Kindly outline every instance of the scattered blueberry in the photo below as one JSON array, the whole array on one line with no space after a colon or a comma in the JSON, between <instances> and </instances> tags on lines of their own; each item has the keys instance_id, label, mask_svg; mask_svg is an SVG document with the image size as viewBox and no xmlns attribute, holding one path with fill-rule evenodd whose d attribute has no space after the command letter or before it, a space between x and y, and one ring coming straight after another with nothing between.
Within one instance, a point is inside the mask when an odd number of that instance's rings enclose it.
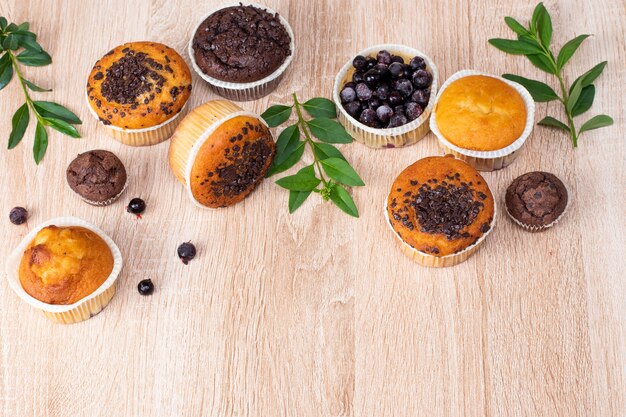
<instances>
[{"instance_id":1,"label":"scattered blueberry","mask_svg":"<svg viewBox=\"0 0 626 417\"><path fill-rule=\"evenodd\" d=\"M417 103L413 102L409 102L405 107L405 114L409 121L412 121L418 118L423 112L423 110L421 106Z\"/></svg>"},{"instance_id":2,"label":"scattered blueberry","mask_svg":"<svg viewBox=\"0 0 626 417\"><path fill-rule=\"evenodd\" d=\"M194 245L190 242L185 242L180 245L177 250L177 253L179 257L185 265L196 256L196 249Z\"/></svg>"},{"instance_id":3,"label":"scattered blueberry","mask_svg":"<svg viewBox=\"0 0 626 417\"><path fill-rule=\"evenodd\" d=\"M128 212L136 215L139 217L145 211L146 207L145 201L140 198L133 198L129 203L126 209L127 211Z\"/></svg>"},{"instance_id":4,"label":"scattered blueberry","mask_svg":"<svg viewBox=\"0 0 626 417\"><path fill-rule=\"evenodd\" d=\"M138 291L141 295L146 296L151 295L154 291L154 285L151 280L152 279L145 279L141 281L140 281L137 287Z\"/></svg>"},{"instance_id":5,"label":"scattered blueberry","mask_svg":"<svg viewBox=\"0 0 626 417\"><path fill-rule=\"evenodd\" d=\"M372 92L370 88L364 83L358 83L356 87L356 94L360 101L365 101L369 100L372 96Z\"/></svg>"},{"instance_id":6,"label":"scattered blueberry","mask_svg":"<svg viewBox=\"0 0 626 417\"><path fill-rule=\"evenodd\" d=\"M28 217L28 213L26 209L22 207L15 207L10 210L9 218L11 222L12 223L16 225L20 225L26 222Z\"/></svg>"},{"instance_id":7,"label":"scattered blueberry","mask_svg":"<svg viewBox=\"0 0 626 417\"><path fill-rule=\"evenodd\" d=\"M432 82L432 78L431 74L427 71L422 69L420 69L413 74L413 84L414 84L416 88L421 89L426 88L430 86Z\"/></svg>"},{"instance_id":8,"label":"scattered blueberry","mask_svg":"<svg viewBox=\"0 0 626 417\"><path fill-rule=\"evenodd\" d=\"M355 100L356 98L356 91L351 87L344 87L340 94L341 99L342 103L347 103Z\"/></svg>"}]
</instances>

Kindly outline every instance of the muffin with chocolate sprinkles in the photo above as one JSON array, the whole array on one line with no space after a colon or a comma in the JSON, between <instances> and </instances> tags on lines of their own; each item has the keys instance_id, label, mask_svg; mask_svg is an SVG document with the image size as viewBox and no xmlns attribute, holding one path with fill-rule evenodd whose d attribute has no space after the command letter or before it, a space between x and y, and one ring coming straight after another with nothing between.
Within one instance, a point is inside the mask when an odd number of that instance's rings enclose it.
<instances>
[{"instance_id":1,"label":"muffin with chocolate sprinkles","mask_svg":"<svg viewBox=\"0 0 626 417\"><path fill-rule=\"evenodd\" d=\"M483 177L472 166L447 154L445 157L429 157L419 160L405 169L394 181L386 203L386 212L390 226L401 242L401 246L404 252L413 259L426 266L450 266L464 261L475 251L494 225L495 213L495 203L491 192Z\"/></svg>"},{"instance_id":2,"label":"muffin with chocolate sprinkles","mask_svg":"<svg viewBox=\"0 0 626 417\"><path fill-rule=\"evenodd\" d=\"M89 76L87 84L87 96L89 105L92 112L114 137L126 144L137 146L156 144L170 137L175 128L175 120L189 98L191 91L191 75L188 67L180 55L172 49L162 44L154 42L131 42L119 46L110 51L95 64Z\"/></svg>"},{"instance_id":3,"label":"muffin with chocolate sprinkles","mask_svg":"<svg viewBox=\"0 0 626 417\"><path fill-rule=\"evenodd\" d=\"M565 212L568 204L568 193L566 187L560 179L551 173L537 171L524 174L515 179L507 189L505 198L506 210L510 217L519 225L525 229L532 232L542 231L556 224Z\"/></svg>"}]
</instances>

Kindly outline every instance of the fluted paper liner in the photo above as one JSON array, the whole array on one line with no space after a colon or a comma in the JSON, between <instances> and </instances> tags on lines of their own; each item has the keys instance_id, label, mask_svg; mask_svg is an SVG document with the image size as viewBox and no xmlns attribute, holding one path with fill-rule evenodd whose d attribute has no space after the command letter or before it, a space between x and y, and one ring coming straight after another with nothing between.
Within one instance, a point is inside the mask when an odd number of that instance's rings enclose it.
<instances>
[{"instance_id":1,"label":"fluted paper liner","mask_svg":"<svg viewBox=\"0 0 626 417\"><path fill-rule=\"evenodd\" d=\"M418 55L425 60L427 69L432 75L433 79L430 89L430 97L429 102L420 117L402 126L386 129L378 129L367 126L350 116L343 107L339 94L343 85L350 79L354 71L351 58L341 69L335 79L333 91L333 98L338 108L338 119L356 141L373 148L390 148L407 146L415 144L427 134L430 129L428 119L433 108L438 84L438 70L430 57L420 51L406 46L394 44L381 44L362 50L357 55L369 56L382 50L386 50L395 55L401 56L406 60Z\"/></svg>"},{"instance_id":2,"label":"fluted paper liner","mask_svg":"<svg viewBox=\"0 0 626 417\"><path fill-rule=\"evenodd\" d=\"M9 255L6 265L6 272L9 285L20 298L30 305L42 311L47 318L58 323L69 324L86 320L100 312L109 302L115 293L115 284L123 265L121 253L114 241L97 227L81 219L73 217L59 217L47 221L39 225L28 233L14 251ZM19 279L19 266L24 252L40 230L49 225L54 225L59 227L78 226L88 229L100 236L108 245L113 256L114 262L113 268L109 276L93 293L70 305L58 305L45 303L29 295L23 288Z\"/></svg>"},{"instance_id":3,"label":"fluted paper liner","mask_svg":"<svg viewBox=\"0 0 626 417\"><path fill-rule=\"evenodd\" d=\"M515 82L483 72L472 70L462 70L457 72L445 81L436 97L430 119L430 128L437 137L439 144L445 153L449 153L460 159L465 161L475 168L480 171L492 171L504 168L512 163L517 157L526 140L530 135L534 126L535 103L530 94L523 86ZM444 90L453 82L461 78L473 75L479 75L491 77L499 80L507 84L513 88L521 95L526 107L527 115L525 128L519 138L505 148L493 151L480 151L464 149L449 142L439 130L436 121L436 105Z\"/></svg>"},{"instance_id":4,"label":"fluted paper liner","mask_svg":"<svg viewBox=\"0 0 626 417\"><path fill-rule=\"evenodd\" d=\"M208 13L200 20L193 30L188 47L188 54L194 70L201 78L205 80L216 93L225 98L236 101L249 101L258 99L271 93L279 84L286 70L291 63L295 52L295 38L292 29L286 19L279 13L279 20L287 32L290 38L290 53L282 64L272 73L268 76L254 82L244 83L229 82L217 79L204 73L196 63L193 47L193 40L198 29L205 20L214 13L225 8L239 6L240 4L244 6L252 6L259 9L263 9L272 14L276 14L276 12L264 5L250 2L236 2L222 5Z\"/></svg>"},{"instance_id":5,"label":"fluted paper liner","mask_svg":"<svg viewBox=\"0 0 626 417\"><path fill-rule=\"evenodd\" d=\"M497 214L497 206L494 198L494 210L492 222L490 224L490 229L486 232L475 242L463 250L453 254L442 256L437 256L420 251L407 243L402 239L393 227L388 216L387 206L388 198L385 198L384 213L386 222L399 242L400 248L405 255L414 261L424 266L431 267L450 267L461 263L465 261L478 250L486 238L495 227Z\"/></svg>"}]
</instances>

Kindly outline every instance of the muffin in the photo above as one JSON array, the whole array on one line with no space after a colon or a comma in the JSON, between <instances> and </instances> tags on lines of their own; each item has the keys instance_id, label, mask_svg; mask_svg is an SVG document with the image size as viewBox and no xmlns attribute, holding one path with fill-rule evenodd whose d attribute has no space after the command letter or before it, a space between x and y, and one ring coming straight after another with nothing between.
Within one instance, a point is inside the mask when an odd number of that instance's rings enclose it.
<instances>
[{"instance_id":1,"label":"muffin","mask_svg":"<svg viewBox=\"0 0 626 417\"><path fill-rule=\"evenodd\" d=\"M220 100L208 102L194 110L182 120L171 140L169 154L169 163L172 171L179 181L185 185L193 201L201 207L217 208L230 206L241 201L251 193L265 176L272 163L275 153L275 144L267 125L256 115L243 111L231 102Z\"/></svg>"},{"instance_id":2,"label":"muffin","mask_svg":"<svg viewBox=\"0 0 626 417\"><path fill-rule=\"evenodd\" d=\"M177 117L186 103L191 93L191 76L188 66L178 53L165 45L154 42L131 42L116 47L96 62L89 76L87 84L87 95L89 107L96 118L107 127L107 132L124 144L135 146L141 146L157 144L169 138L176 127Z\"/></svg>"},{"instance_id":3,"label":"muffin","mask_svg":"<svg viewBox=\"0 0 626 417\"><path fill-rule=\"evenodd\" d=\"M438 80L437 69L430 58L418 50L400 45L389 44L376 46L363 50L345 64L336 77L333 92L333 97L338 109L338 119L346 129L357 141L374 148L391 148L412 145L425 136L429 130L428 119L430 115L437 90Z\"/></svg>"},{"instance_id":4,"label":"muffin","mask_svg":"<svg viewBox=\"0 0 626 417\"><path fill-rule=\"evenodd\" d=\"M96 227L80 219L69 217L52 219L32 230L8 258L6 270L10 286L27 303L41 310L47 318L60 323L73 323L88 319L101 311L112 298L115 292L115 282L122 266L122 261L120 251L112 240Z\"/></svg>"},{"instance_id":5,"label":"muffin","mask_svg":"<svg viewBox=\"0 0 626 417\"><path fill-rule=\"evenodd\" d=\"M516 224L531 232L542 231L556 224L565 212L569 202L567 189L561 180L551 173L537 171L524 174L515 179L507 189L505 199L506 211Z\"/></svg>"},{"instance_id":6,"label":"muffin","mask_svg":"<svg viewBox=\"0 0 626 417\"><path fill-rule=\"evenodd\" d=\"M495 204L492 193L483 177L471 166L451 155L440 157L428 157L419 160L405 169L394 181L386 203L386 213L391 227L400 241L404 253L423 265L440 267L454 265L464 261L477 249L494 225L495 217Z\"/></svg>"},{"instance_id":7,"label":"muffin","mask_svg":"<svg viewBox=\"0 0 626 417\"><path fill-rule=\"evenodd\" d=\"M71 189L79 195L83 200L92 205L103 206L111 204L122 194L126 187L127 183L127 175L124 165L116 155L108 151L102 150L93 150L78 155L69 165L66 171L67 182Z\"/></svg>"},{"instance_id":8,"label":"muffin","mask_svg":"<svg viewBox=\"0 0 626 417\"><path fill-rule=\"evenodd\" d=\"M263 7L252 4L247 5L241 4L235 6L225 7L211 13L203 19L196 28L189 46L189 52L194 69L219 94L230 99L242 101L253 100L268 94L276 88L292 58L294 47L294 36L288 23L277 13Z\"/></svg>"},{"instance_id":9,"label":"muffin","mask_svg":"<svg viewBox=\"0 0 626 417\"><path fill-rule=\"evenodd\" d=\"M473 71L460 71L446 81L439 92L430 122L432 128L445 152L449 152L471 164L477 169L488 171L505 167L513 161L532 129L534 117L534 103L528 92L519 84L497 77Z\"/></svg>"}]
</instances>

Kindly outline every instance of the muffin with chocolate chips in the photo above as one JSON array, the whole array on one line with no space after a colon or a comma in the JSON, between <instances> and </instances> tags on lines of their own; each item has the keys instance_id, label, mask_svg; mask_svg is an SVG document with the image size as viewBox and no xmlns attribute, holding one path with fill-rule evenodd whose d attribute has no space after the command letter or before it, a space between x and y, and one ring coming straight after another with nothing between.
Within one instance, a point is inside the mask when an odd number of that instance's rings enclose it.
<instances>
[{"instance_id":1,"label":"muffin with chocolate chips","mask_svg":"<svg viewBox=\"0 0 626 417\"><path fill-rule=\"evenodd\" d=\"M196 29L189 45L189 52L194 69L204 79L221 95L230 99L244 101L256 99L268 94L277 86L291 60L294 49L294 36L288 23L279 14L268 9L241 4L216 10L202 20Z\"/></svg>"},{"instance_id":2,"label":"muffin with chocolate chips","mask_svg":"<svg viewBox=\"0 0 626 417\"><path fill-rule=\"evenodd\" d=\"M275 143L267 126L257 115L247 112L230 102L222 100L213 100L198 107L183 119L172 137L169 153L169 163L172 171L180 182L184 184L193 201L199 206L212 208L225 207L238 203L248 196L262 180L272 163L275 153Z\"/></svg>"},{"instance_id":3,"label":"muffin with chocolate chips","mask_svg":"<svg viewBox=\"0 0 626 417\"><path fill-rule=\"evenodd\" d=\"M131 42L119 46L110 51L95 64L89 76L87 84L87 97L90 109L111 135L123 143L134 146L152 145L168 139L176 128L178 116L191 94L191 76L188 66L177 52L162 44L154 42Z\"/></svg>"},{"instance_id":4,"label":"muffin with chocolate chips","mask_svg":"<svg viewBox=\"0 0 626 417\"><path fill-rule=\"evenodd\" d=\"M482 176L468 164L449 155L443 157L429 157L419 160L405 169L395 180L386 202L386 212L389 224L400 241L403 252L419 263L427 266L442 267L455 265L468 259L477 249L494 225L495 217L495 204L491 191Z\"/></svg>"},{"instance_id":5,"label":"muffin with chocolate chips","mask_svg":"<svg viewBox=\"0 0 626 417\"><path fill-rule=\"evenodd\" d=\"M86 202L93 205L104 206L111 204L122 194L126 187L127 183L127 176L125 168L120 159L114 154L108 151L102 150L92 150L79 155L70 163L66 171L66 178L69 186L75 192Z\"/></svg>"},{"instance_id":6,"label":"muffin with chocolate chips","mask_svg":"<svg viewBox=\"0 0 626 417\"><path fill-rule=\"evenodd\" d=\"M565 212L568 204L568 192L562 181L551 173L537 171L527 173L515 179L507 189L505 200L507 213L516 223L525 229L532 232L542 231L556 224Z\"/></svg>"}]
</instances>

